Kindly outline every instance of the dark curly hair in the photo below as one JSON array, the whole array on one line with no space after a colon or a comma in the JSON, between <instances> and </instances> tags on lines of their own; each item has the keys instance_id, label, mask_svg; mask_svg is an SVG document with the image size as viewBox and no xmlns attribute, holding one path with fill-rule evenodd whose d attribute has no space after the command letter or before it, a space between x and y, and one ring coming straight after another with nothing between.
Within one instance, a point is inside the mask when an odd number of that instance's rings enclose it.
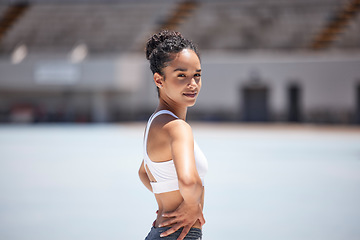
<instances>
[{"instance_id":1,"label":"dark curly hair","mask_svg":"<svg viewBox=\"0 0 360 240\"><path fill-rule=\"evenodd\" d=\"M150 62L150 68L153 74L158 73L161 75L163 75L162 69L167 66L167 64L175 58L175 54L180 52L184 49L189 49L193 50L200 59L200 56L196 46L189 40L183 37L180 32L165 30L163 30L155 34L148 39L146 46L146 57Z\"/></svg>"}]
</instances>

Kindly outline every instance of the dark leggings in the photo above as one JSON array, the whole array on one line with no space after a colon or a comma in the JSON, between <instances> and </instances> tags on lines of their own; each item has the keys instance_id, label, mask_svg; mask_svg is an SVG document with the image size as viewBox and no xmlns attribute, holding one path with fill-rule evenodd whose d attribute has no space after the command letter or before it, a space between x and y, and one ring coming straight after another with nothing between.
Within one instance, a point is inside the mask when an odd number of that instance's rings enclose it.
<instances>
[{"instance_id":1,"label":"dark leggings","mask_svg":"<svg viewBox=\"0 0 360 240\"><path fill-rule=\"evenodd\" d=\"M145 240L176 240L180 235L183 228L181 228L172 234L166 237L160 237L160 234L164 232L169 229L170 229L170 227L166 227L158 228L152 227L151 230ZM185 240L201 240L202 238L202 230L198 228L191 228L190 230L184 239Z\"/></svg>"}]
</instances>

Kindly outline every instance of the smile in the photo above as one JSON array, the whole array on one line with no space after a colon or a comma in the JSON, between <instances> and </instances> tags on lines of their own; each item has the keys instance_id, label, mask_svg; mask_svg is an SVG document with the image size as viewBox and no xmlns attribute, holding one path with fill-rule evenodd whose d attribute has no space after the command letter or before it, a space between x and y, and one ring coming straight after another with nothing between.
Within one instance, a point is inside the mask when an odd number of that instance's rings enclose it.
<instances>
[{"instance_id":1,"label":"smile","mask_svg":"<svg viewBox=\"0 0 360 240\"><path fill-rule=\"evenodd\" d=\"M197 94L197 92L193 92L195 93L183 93L184 96L191 98L195 98Z\"/></svg>"}]
</instances>

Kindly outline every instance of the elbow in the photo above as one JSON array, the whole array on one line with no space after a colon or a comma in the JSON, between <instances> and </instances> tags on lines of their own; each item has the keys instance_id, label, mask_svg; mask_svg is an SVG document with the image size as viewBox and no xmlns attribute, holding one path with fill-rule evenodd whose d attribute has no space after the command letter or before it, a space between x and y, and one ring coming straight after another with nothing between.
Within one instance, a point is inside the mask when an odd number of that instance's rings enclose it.
<instances>
[{"instance_id":1,"label":"elbow","mask_svg":"<svg viewBox=\"0 0 360 240\"><path fill-rule=\"evenodd\" d=\"M180 188L181 187L186 188L193 188L202 187L202 182L199 176L187 176L183 177L179 177L178 179Z\"/></svg>"},{"instance_id":2,"label":"elbow","mask_svg":"<svg viewBox=\"0 0 360 240\"><path fill-rule=\"evenodd\" d=\"M203 192L203 188L201 180L199 176L195 176L195 177L178 178L179 183L179 187L180 193L185 201L189 203L192 203L197 204L201 202L201 197Z\"/></svg>"}]
</instances>

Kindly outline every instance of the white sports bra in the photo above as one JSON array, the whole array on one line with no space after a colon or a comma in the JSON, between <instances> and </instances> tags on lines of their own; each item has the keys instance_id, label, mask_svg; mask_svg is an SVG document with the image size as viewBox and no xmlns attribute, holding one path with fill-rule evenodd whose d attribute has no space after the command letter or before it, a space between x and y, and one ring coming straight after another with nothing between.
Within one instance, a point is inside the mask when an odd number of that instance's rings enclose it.
<instances>
[{"instance_id":1,"label":"white sports bra","mask_svg":"<svg viewBox=\"0 0 360 240\"><path fill-rule=\"evenodd\" d=\"M158 116L162 114L168 114L176 118L179 118L174 114L167 110L161 110L152 115L148 121L145 133L144 142L144 165L146 170L146 165L157 182L150 182L154 193L161 193L179 190L177 173L175 167L173 160L162 162L155 162L151 161L147 153L147 142L148 134L152 121ZM197 170L203 185L204 185L204 178L206 174L208 169L208 165L207 160L205 156L195 141L194 142L194 154L196 165Z\"/></svg>"}]
</instances>

